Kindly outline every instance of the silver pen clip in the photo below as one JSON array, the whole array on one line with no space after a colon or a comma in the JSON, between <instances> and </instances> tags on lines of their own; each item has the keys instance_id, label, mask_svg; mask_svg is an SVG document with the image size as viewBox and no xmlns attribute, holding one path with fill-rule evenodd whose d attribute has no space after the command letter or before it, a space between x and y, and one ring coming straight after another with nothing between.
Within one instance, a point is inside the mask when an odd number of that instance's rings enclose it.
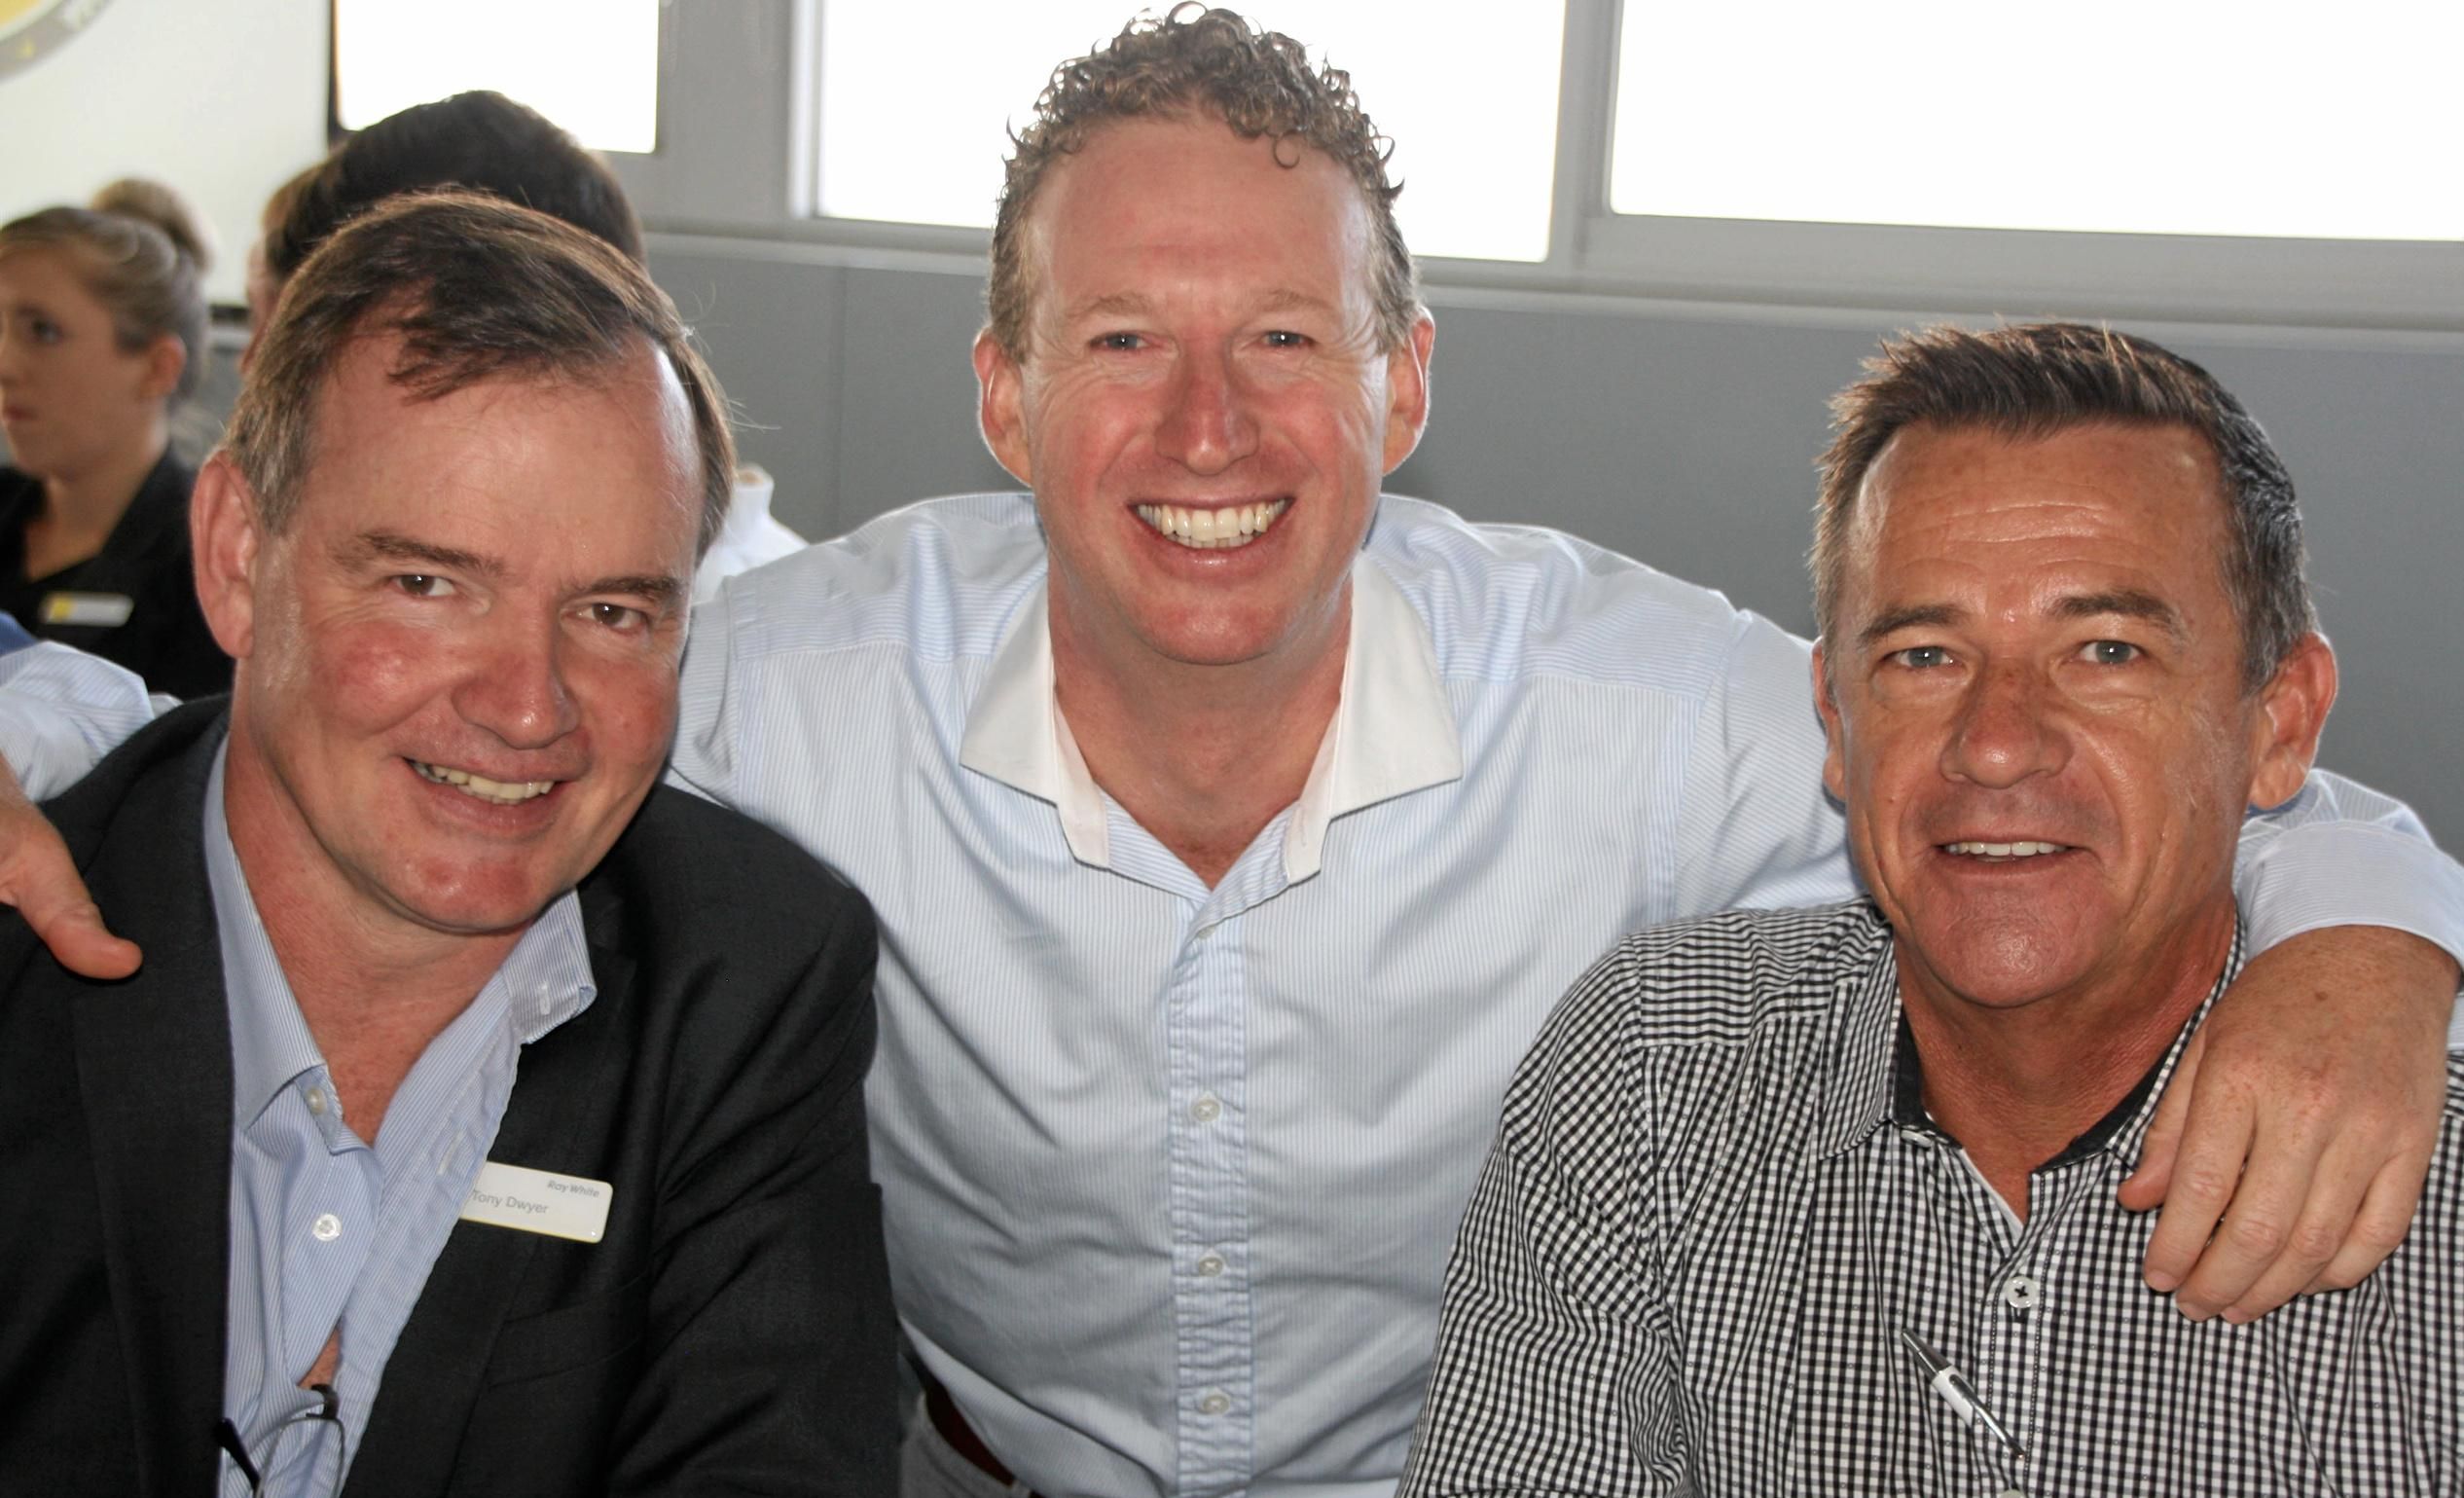
<instances>
[{"instance_id":1,"label":"silver pen clip","mask_svg":"<svg viewBox=\"0 0 2464 1498\"><path fill-rule=\"evenodd\" d=\"M1925 1341L1902 1327L1898 1334L1915 1359L1929 1387L1949 1406L1963 1422L1972 1427L1981 1426L1986 1435L2004 1445L2012 1457L2025 1459L2025 1449L1982 1402L1968 1378Z\"/></svg>"}]
</instances>

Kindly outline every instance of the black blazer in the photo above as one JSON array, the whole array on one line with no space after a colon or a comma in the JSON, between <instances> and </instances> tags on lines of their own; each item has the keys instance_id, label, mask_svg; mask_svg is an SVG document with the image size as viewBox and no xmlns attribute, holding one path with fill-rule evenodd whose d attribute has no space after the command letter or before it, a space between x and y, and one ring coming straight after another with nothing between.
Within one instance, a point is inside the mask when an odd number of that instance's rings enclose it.
<instances>
[{"instance_id":1,"label":"black blazer","mask_svg":"<svg viewBox=\"0 0 2464 1498\"><path fill-rule=\"evenodd\" d=\"M895 1346L860 1090L873 1044L874 926L864 901L789 843L740 817L662 787L580 892L598 995L590 1008L525 1048L490 1158L612 1182L611 1217L596 1246L469 1223L456 1224L390 1359L344 1490L351 1495L754 1492L881 1495L894 1490ZM0 918L0 1492L199 1495L215 1492L223 1385L233 1076L221 964L201 846L202 792L225 716L210 701L182 709L139 734L50 808L110 923L147 954L135 977L106 985L67 975L12 912Z\"/></svg>"}]
</instances>

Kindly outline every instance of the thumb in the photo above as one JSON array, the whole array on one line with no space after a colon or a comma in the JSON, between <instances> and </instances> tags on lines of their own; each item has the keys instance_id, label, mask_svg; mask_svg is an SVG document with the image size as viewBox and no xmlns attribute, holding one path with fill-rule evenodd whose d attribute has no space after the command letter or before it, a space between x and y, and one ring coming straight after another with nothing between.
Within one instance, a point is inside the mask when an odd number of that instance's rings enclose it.
<instances>
[{"instance_id":1,"label":"thumb","mask_svg":"<svg viewBox=\"0 0 2464 1498\"><path fill-rule=\"evenodd\" d=\"M16 905L35 934L67 969L88 977L104 980L125 978L137 968L143 957L137 945L111 934L81 878L63 841L39 812L22 802L1 822L0 845L8 849L0 859L0 900Z\"/></svg>"}]
</instances>

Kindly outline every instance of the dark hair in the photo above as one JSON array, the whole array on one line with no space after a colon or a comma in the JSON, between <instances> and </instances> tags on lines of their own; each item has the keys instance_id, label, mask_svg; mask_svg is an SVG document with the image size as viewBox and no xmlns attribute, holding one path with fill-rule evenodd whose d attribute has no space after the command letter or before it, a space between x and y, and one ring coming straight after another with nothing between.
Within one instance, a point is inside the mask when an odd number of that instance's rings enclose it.
<instances>
[{"instance_id":1,"label":"dark hair","mask_svg":"<svg viewBox=\"0 0 2464 1498\"><path fill-rule=\"evenodd\" d=\"M166 334L179 339L187 357L169 400L174 404L192 392L205 363L207 309L200 276L212 256L203 226L180 197L165 185L125 177L97 192L90 208L56 206L0 225L0 258L21 249L48 248L64 251L81 283L110 313L118 346L127 352L141 352Z\"/></svg>"},{"instance_id":2,"label":"dark hair","mask_svg":"<svg viewBox=\"0 0 2464 1498\"><path fill-rule=\"evenodd\" d=\"M1183 3L1160 18L1135 19L1106 45L1056 68L1025 130L1015 132L992 241L988 308L992 337L1012 359L1023 361L1033 290L1024 242L1027 218L1045 176L1057 161L1081 149L1093 132L1115 121L1205 111L1246 139L1272 138L1286 165L1285 141L1298 141L1325 153L1353 176L1370 209L1376 237L1373 289L1381 337L1389 349L1403 347L1420 309L1416 270L1392 211L1401 188L1385 175L1393 142L1376 132L1342 69L1312 67L1301 43L1280 33L1258 31L1235 12Z\"/></svg>"},{"instance_id":3,"label":"dark hair","mask_svg":"<svg viewBox=\"0 0 2464 1498\"><path fill-rule=\"evenodd\" d=\"M603 161L544 116L497 92L477 90L403 110L347 137L297 192L280 223L268 229L264 251L266 270L277 284L286 280L341 226L390 196L420 189L454 187L494 195L562 220L598 237L637 263L644 259L640 228L621 187Z\"/></svg>"},{"instance_id":4,"label":"dark hair","mask_svg":"<svg viewBox=\"0 0 2464 1498\"><path fill-rule=\"evenodd\" d=\"M648 343L673 369L691 413L702 489L697 558L717 534L732 495L733 446L724 396L667 298L637 266L604 241L548 216L470 192L398 196L344 227L298 271L264 337L234 412L223 446L254 491L264 528L279 533L296 511L301 484L311 464L322 388L352 340L387 333L400 335L404 348L389 378L417 399L433 399L494 378L588 379L612 374Z\"/></svg>"},{"instance_id":5,"label":"dark hair","mask_svg":"<svg viewBox=\"0 0 2464 1498\"><path fill-rule=\"evenodd\" d=\"M1822 484L1811 564L1818 626L1827 638L1835 632L1841 572L1857 501L1867 473L1896 434L1911 424L1981 428L2014 439L2042 438L2077 426L2100 423L2187 427L2205 442L2216 460L2231 542L2223 563L2225 584L2238 613L2243 639L2243 685L2253 691L2269 680L2285 656L2316 625L2306 583L2301 520L2291 476L2259 423L2205 369L2151 342L2102 327L2047 321L1976 332L1942 325L1886 341L1862 379L1832 398L1833 439L1820 461Z\"/></svg>"}]
</instances>

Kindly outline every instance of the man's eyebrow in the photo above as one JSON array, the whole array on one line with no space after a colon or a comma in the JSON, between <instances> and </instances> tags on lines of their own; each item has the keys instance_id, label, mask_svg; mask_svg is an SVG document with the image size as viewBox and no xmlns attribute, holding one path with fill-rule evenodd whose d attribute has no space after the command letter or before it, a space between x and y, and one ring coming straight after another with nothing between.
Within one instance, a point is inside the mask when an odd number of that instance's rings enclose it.
<instances>
[{"instance_id":1,"label":"man's eyebrow","mask_svg":"<svg viewBox=\"0 0 2464 1498\"><path fill-rule=\"evenodd\" d=\"M1922 626L1939 627L1955 624L1965 617L1964 610L1946 603L1897 606L1877 615L1859 635L1860 644L1868 644L1902 630Z\"/></svg>"},{"instance_id":2,"label":"man's eyebrow","mask_svg":"<svg viewBox=\"0 0 2464 1498\"><path fill-rule=\"evenodd\" d=\"M619 574L598 579L578 590L582 595L632 595L645 598L662 606L671 606L686 592L682 580L666 574Z\"/></svg>"},{"instance_id":3,"label":"man's eyebrow","mask_svg":"<svg viewBox=\"0 0 2464 1498\"><path fill-rule=\"evenodd\" d=\"M2160 628L2178 641L2186 638L2187 630L2179 611L2163 600L2152 594L2137 589L2117 589L2095 593L2063 597L2055 605L2056 615L2069 620L2110 615L2118 615L2144 620Z\"/></svg>"},{"instance_id":4,"label":"man's eyebrow","mask_svg":"<svg viewBox=\"0 0 2464 1498\"><path fill-rule=\"evenodd\" d=\"M1067 320L1073 321L1117 316L1134 316L1145 313L1152 307L1147 298L1132 292L1113 292L1093 297L1069 309Z\"/></svg>"},{"instance_id":5,"label":"man's eyebrow","mask_svg":"<svg viewBox=\"0 0 2464 1498\"><path fill-rule=\"evenodd\" d=\"M374 560L431 566L440 569L462 572L488 581L500 577L504 571L501 562L453 547L422 541L389 530L378 530L359 533L339 547L345 564Z\"/></svg>"}]
</instances>

